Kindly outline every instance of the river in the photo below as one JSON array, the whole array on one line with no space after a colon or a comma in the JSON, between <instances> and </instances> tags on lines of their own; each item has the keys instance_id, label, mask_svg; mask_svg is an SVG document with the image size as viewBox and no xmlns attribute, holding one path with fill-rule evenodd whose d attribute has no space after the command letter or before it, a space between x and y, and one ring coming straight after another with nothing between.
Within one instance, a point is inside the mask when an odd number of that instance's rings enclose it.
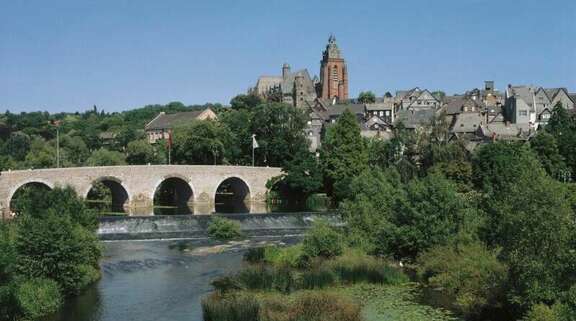
<instances>
[{"instance_id":1,"label":"river","mask_svg":"<svg viewBox=\"0 0 576 321\"><path fill-rule=\"evenodd\" d=\"M261 246L265 243L295 243L297 237L283 237L237 242L222 246L204 241L186 241L168 240L103 242L103 257L100 264L102 273L101 280L89 288L79 296L68 300L58 314L48 317L44 321L197 321L202 321L201 298L212 290L210 283L214 278L239 270L242 265L243 254L248 247Z\"/></svg>"}]
</instances>

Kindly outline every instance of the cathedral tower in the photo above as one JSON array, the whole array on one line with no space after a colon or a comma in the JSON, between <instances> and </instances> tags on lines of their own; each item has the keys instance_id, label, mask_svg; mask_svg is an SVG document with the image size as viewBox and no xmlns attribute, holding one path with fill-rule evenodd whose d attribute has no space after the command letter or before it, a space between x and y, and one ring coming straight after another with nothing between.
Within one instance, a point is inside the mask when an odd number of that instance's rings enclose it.
<instances>
[{"instance_id":1,"label":"cathedral tower","mask_svg":"<svg viewBox=\"0 0 576 321\"><path fill-rule=\"evenodd\" d=\"M340 101L348 99L348 76L346 64L336 43L335 37L332 34L329 38L325 51L323 53L323 58L321 62L320 77L320 96L324 99L331 99L335 98Z\"/></svg>"}]
</instances>

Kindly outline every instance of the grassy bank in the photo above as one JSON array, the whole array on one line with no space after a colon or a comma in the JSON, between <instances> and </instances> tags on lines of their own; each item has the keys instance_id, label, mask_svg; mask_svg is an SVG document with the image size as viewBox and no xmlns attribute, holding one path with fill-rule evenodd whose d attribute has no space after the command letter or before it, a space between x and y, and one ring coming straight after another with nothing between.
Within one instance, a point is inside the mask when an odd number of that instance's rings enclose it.
<instances>
[{"instance_id":1,"label":"grassy bank","mask_svg":"<svg viewBox=\"0 0 576 321\"><path fill-rule=\"evenodd\" d=\"M246 255L246 259L249 263L245 268L236 274L217 279L213 283L216 291L203 300L204 321L328 321L441 320L457 320L446 311L417 303L418 288L402 271L390 261L368 255L356 250L344 249L341 255L330 257L306 257L304 249L303 244L285 248L271 247L250 250Z\"/></svg>"}]
</instances>

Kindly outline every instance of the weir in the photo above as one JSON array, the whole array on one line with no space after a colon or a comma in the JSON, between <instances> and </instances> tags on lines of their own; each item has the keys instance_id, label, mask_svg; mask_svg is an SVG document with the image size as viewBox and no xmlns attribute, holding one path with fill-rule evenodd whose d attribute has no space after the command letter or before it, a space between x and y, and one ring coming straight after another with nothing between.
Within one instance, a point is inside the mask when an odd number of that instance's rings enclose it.
<instances>
[{"instance_id":1,"label":"weir","mask_svg":"<svg viewBox=\"0 0 576 321\"><path fill-rule=\"evenodd\" d=\"M341 226L342 222L336 213L323 213L311 212L309 213L277 213L255 214L228 214L206 215L186 215L156 216L104 217L100 219L100 226L98 230L98 235L101 240L139 240L162 239L192 238L208 238L207 229L211 219L215 216L224 217L238 222L244 235L248 237L294 235L303 234L315 221L323 220L334 226Z\"/></svg>"}]
</instances>

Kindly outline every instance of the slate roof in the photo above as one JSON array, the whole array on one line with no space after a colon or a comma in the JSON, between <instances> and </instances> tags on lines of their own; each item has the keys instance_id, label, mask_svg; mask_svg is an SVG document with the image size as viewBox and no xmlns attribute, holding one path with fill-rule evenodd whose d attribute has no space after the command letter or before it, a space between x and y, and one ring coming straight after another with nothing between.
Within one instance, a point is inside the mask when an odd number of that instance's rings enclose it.
<instances>
[{"instance_id":1,"label":"slate roof","mask_svg":"<svg viewBox=\"0 0 576 321\"><path fill-rule=\"evenodd\" d=\"M305 82L309 82L313 87L312 81L308 72L306 68L301 70L287 74L285 78L280 77L281 81L281 85L282 91L285 94L291 94L294 88L294 85L295 79L297 75L301 75L304 79Z\"/></svg>"},{"instance_id":2,"label":"slate roof","mask_svg":"<svg viewBox=\"0 0 576 321\"><path fill-rule=\"evenodd\" d=\"M347 109L349 109L353 114L360 115L364 115L365 108L365 104L335 104L337 105L333 105L327 106L327 114L330 116L337 116L342 114Z\"/></svg>"},{"instance_id":3,"label":"slate roof","mask_svg":"<svg viewBox=\"0 0 576 321\"><path fill-rule=\"evenodd\" d=\"M473 133L477 131L479 127L483 124L484 118L481 114L476 112L477 113L462 113L454 116L455 118L453 123L451 127L451 131L455 133Z\"/></svg>"},{"instance_id":4,"label":"slate roof","mask_svg":"<svg viewBox=\"0 0 576 321\"><path fill-rule=\"evenodd\" d=\"M479 98L475 100L469 97L465 96L452 96L446 100L445 111L449 115L459 114L463 112L463 108L465 105L472 106L476 108L476 112L483 110L485 107L483 103L479 99Z\"/></svg>"},{"instance_id":5,"label":"slate roof","mask_svg":"<svg viewBox=\"0 0 576 321\"><path fill-rule=\"evenodd\" d=\"M529 130L524 129L519 127L515 124L493 123L481 126L479 133L486 138L492 138L493 136L497 139L516 140L524 140L528 138L530 133Z\"/></svg>"},{"instance_id":6,"label":"slate roof","mask_svg":"<svg viewBox=\"0 0 576 321\"><path fill-rule=\"evenodd\" d=\"M165 129L172 128L189 123L189 122L194 120L209 108L205 108L207 109L186 112L182 112L170 114L161 113L149 123L145 127L146 130Z\"/></svg>"},{"instance_id":7,"label":"slate roof","mask_svg":"<svg viewBox=\"0 0 576 321\"><path fill-rule=\"evenodd\" d=\"M569 96L574 103L576 104L576 93L570 93Z\"/></svg>"},{"instance_id":8,"label":"slate roof","mask_svg":"<svg viewBox=\"0 0 576 321\"><path fill-rule=\"evenodd\" d=\"M398 122L402 122L406 128L414 129L422 126L428 124L431 120L436 114L436 111L433 109L424 109L420 110L402 110L397 113L396 120Z\"/></svg>"}]
</instances>

